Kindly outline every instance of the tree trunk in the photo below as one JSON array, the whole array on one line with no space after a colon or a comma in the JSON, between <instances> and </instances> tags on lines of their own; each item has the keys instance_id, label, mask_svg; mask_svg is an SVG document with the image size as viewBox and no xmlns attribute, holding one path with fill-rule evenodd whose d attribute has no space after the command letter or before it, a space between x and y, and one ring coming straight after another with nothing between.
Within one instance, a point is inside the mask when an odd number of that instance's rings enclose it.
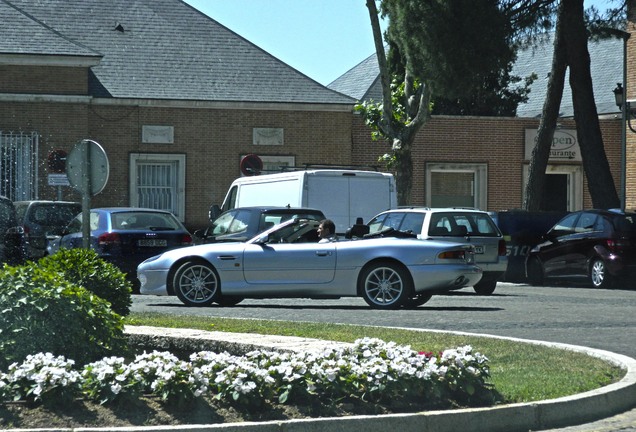
<instances>
[{"instance_id":1,"label":"tree trunk","mask_svg":"<svg viewBox=\"0 0 636 432\"><path fill-rule=\"evenodd\" d=\"M565 35L563 29L562 11L563 7L561 3L558 15L554 43L554 47L551 71L548 83L546 98L543 106L542 115L537 134L537 141L533 149L529 167L528 180L526 185L523 209L530 211L541 211L541 203L546 176L546 172L550 151L559 113L565 81L565 76L567 68Z\"/></svg>"},{"instance_id":2,"label":"tree trunk","mask_svg":"<svg viewBox=\"0 0 636 432\"><path fill-rule=\"evenodd\" d=\"M413 167L411 149L411 145L403 142L398 138L393 138L393 150L396 157L395 160L395 174L397 193L397 204L400 206L405 206L411 203L412 180L413 174Z\"/></svg>"},{"instance_id":3,"label":"tree trunk","mask_svg":"<svg viewBox=\"0 0 636 432\"><path fill-rule=\"evenodd\" d=\"M584 170L588 181L588 187L594 208L620 208L620 201L612 175L605 151L594 98L590 66L590 58L587 46L587 33L584 25L583 10L583 0L562 0L562 11L566 33L567 61L570 67L570 84L572 91L574 113Z\"/></svg>"}]
</instances>

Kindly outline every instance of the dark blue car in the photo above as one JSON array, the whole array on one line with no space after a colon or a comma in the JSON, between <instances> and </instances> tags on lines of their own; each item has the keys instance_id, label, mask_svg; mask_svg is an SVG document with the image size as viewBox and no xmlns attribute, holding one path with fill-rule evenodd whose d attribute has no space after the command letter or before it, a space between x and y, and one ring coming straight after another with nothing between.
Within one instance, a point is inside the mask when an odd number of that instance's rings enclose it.
<instances>
[{"instance_id":1,"label":"dark blue car","mask_svg":"<svg viewBox=\"0 0 636 432\"><path fill-rule=\"evenodd\" d=\"M100 257L116 265L134 281L137 265L146 259L170 249L192 245L192 238L189 232L173 214L167 211L142 208L118 207L114 208L96 208L90 210L90 244ZM53 253L60 248L79 248L83 246L82 231L82 212L69 223L60 238L54 240L49 243L49 253Z\"/></svg>"}]
</instances>

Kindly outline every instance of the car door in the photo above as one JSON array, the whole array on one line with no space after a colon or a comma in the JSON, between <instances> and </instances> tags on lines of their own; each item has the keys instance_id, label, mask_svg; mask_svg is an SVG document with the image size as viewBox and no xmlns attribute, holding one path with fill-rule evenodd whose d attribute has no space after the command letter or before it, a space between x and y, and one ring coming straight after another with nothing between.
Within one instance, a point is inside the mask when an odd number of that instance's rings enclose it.
<instances>
[{"instance_id":1,"label":"car door","mask_svg":"<svg viewBox=\"0 0 636 432\"><path fill-rule=\"evenodd\" d=\"M540 251L539 255L544 267L544 272L545 276L557 276L566 273L567 264L570 259L569 254L569 250L571 247L571 242L570 237L574 235L576 223L581 213L572 213L561 220L547 233L545 242L539 245Z\"/></svg>"},{"instance_id":2,"label":"car door","mask_svg":"<svg viewBox=\"0 0 636 432\"><path fill-rule=\"evenodd\" d=\"M587 212L583 212L577 221L574 229L575 233L567 237L567 242L564 246L565 255L563 274L570 275L586 276L588 272L588 258L593 250L597 242L599 237L602 237L603 229L603 224L598 214Z\"/></svg>"},{"instance_id":3,"label":"car door","mask_svg":"<svg viewBox=\"0 0 636 432\"><path fill-rule=\"evenodd\" d=\"M336 263L336 248L337 242L328 242L326 243L284 243L262 244L248 244L244 250L243 263L244 278L247 283L267 286L276 285L326 284L334 279Z\"/></svg>"}]
</instances>

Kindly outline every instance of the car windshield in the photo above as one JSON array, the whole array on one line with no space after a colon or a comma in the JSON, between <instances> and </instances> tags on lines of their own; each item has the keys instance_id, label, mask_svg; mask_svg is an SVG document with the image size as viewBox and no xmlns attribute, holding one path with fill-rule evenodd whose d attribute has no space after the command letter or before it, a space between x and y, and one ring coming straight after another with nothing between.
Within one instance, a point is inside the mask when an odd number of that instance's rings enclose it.
<instances>
[{"instance_id":1,"label":"car windshield","mask_svg":"<svg viewBox=\"0 0 636 432\"><path fill-rule=\"evenodd\" d=\"M259 227L262 227L262 229L267 229L273 226L281 223L291 219L303 219L320 221L325 217L321 214L312 213L308 212L294 212L294 213L286 211L287 212L267 211L269 212L262 213L260 217Z\"/></svg>"},{"instance_id":2,"label":"car windshield","mask_svg":"<svg viewBox=\"0 0 636 432\"><path fill-rule=\"evenodd\" d=\"M250 214L248 210L236 210L234 211L230 211L223 214L212 223L212 235L237 234L246 231L249 224Z\"/></svg>"},{"instance_id":3,"label":"car windshield","mask_svg":"<svg viewBox=\"0 0 636 432\"><path fill-rule=\"evenodd\" d=\"M122 230L171 230L180 229L180 226L174 217L167 213L137 212L119 212L117 213L111 213L111 220L113 229Z\"/></svg>"},{"instance_id":4,"label":"car windshield","mask_svg":"<svg viewBox=\"0 0 636 432\"><path fill-rule=\"evenodd\" d=\"M0 200L0 228L3 232L12 226L16 224L13 206L10 201Z\"/></svg>"},{"instance_id":5,"label":"car windshield","mask_svg":"<svg viewBox=\"0 0 636 432\"><path fill-rule=\"evenodd\" d=\"M82 209L78 206L58 205L54 204L52 205L36 205L30 214L29 221L40 225L54 227L63 227L67 225L70 220L78 214Z\"/></svg>"},{"instance_id":6,"label":"car windshield","mask_svg":"<svg viewBox=\"0 0 636 432\"><path fill-rule=\"evenodd\" d=\"M293 243L316 242L320 241L316 230L321 222L316 220L300 219L291 219L282 223L269 232L258 236L251 240L252 243Z\"/></svg>"},{"instance_id":7,"label":"car windshield","mask_svg":"<svg viewBox=\"0 0 636 432\"><path fill-rule=\"evenodd\" d=\"M499 236L499 232L495 224L487 213L469 212L440 212L432 214L429 230L429 235L441 235L458 236L469 235L476 236L495 237Z\"/></svg>"}]
</instances>

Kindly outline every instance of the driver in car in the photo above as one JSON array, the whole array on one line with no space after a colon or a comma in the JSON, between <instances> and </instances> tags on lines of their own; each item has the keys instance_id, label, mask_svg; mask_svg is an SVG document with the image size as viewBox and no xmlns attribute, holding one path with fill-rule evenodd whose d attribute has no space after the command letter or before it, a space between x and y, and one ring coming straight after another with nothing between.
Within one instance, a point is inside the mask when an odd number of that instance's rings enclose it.
<instances>
[{"instance_id":1,"label":"driver in car","mask_svg":"<svg viewBox=\"0 0 636 432\"><path fill-rule=\"evenodd\" d=\"M320 222L318 229L317 227L317 232L320 239L319 243L324 243L338 240L335 231L335 225L333 221L329 219L325 219Z\"/></svg>"}]
</instances>

